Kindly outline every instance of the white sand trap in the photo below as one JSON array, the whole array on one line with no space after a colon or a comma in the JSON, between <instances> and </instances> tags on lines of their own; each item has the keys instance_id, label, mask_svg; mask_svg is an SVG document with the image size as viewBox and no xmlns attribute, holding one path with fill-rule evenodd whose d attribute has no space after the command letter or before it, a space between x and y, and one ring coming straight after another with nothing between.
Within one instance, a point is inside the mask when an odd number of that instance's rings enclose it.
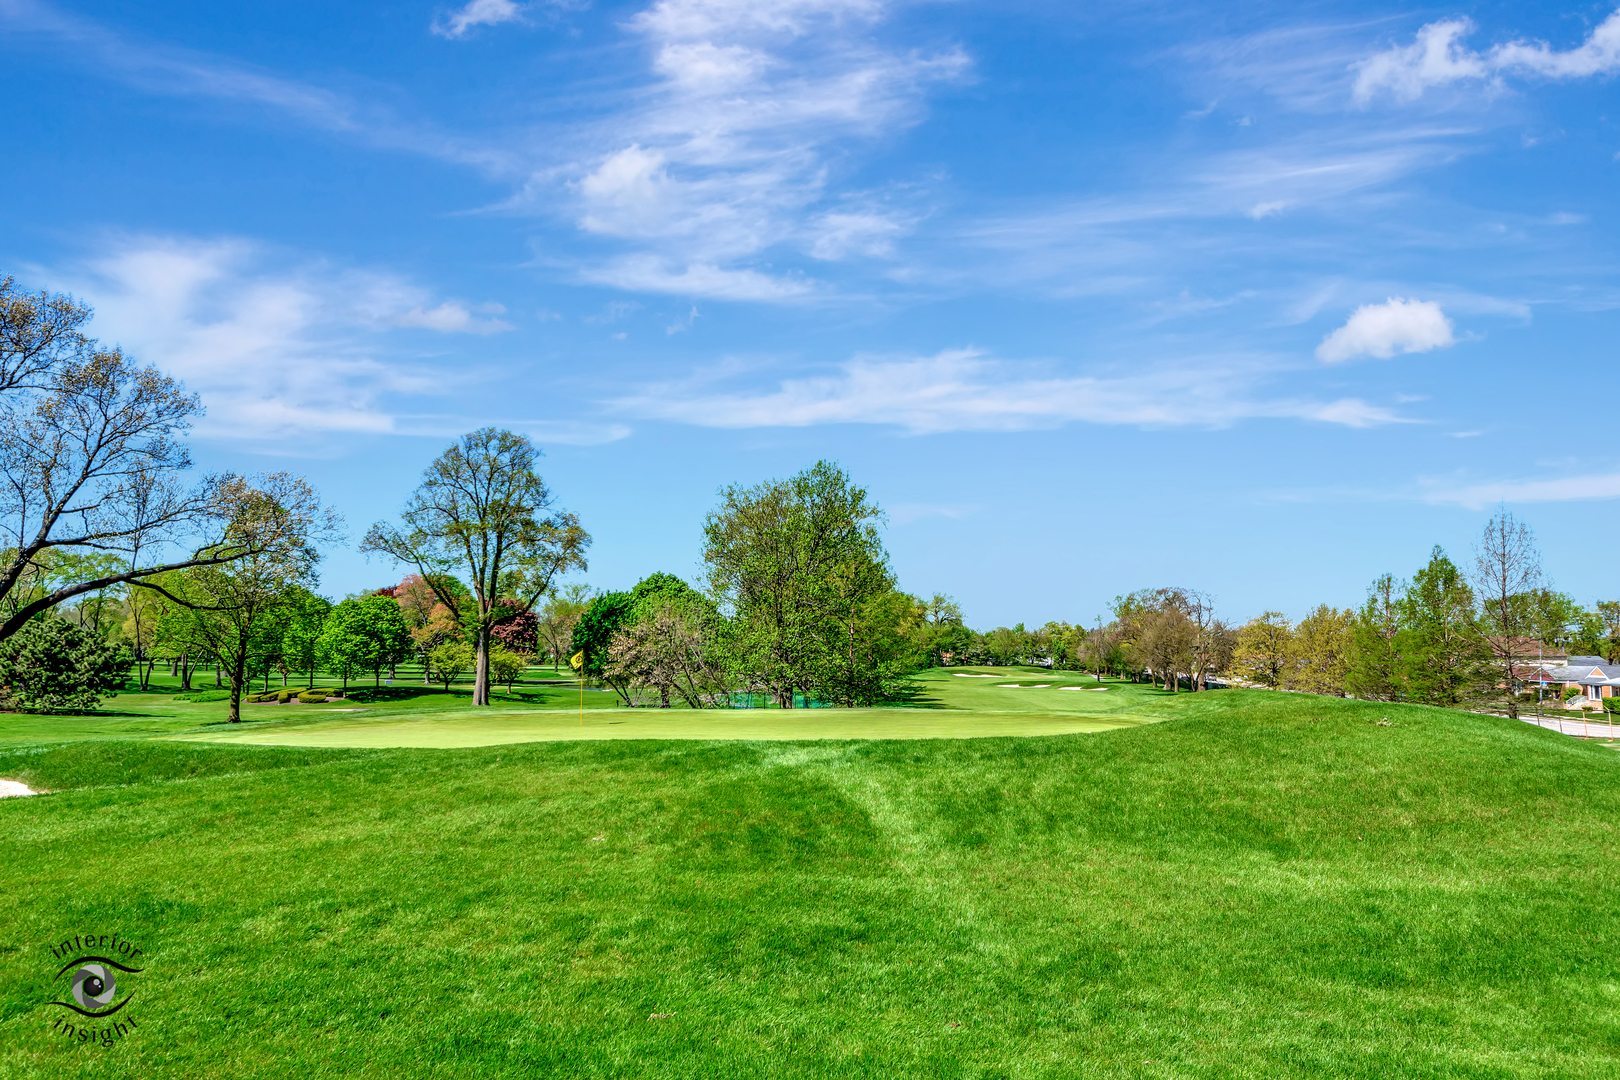
<instances>
[{"instance_id":1,"label":"white sand trap","mask_svg":"<svg viewBox=\"0 0 1620 1080\"><path fill-rule=\"evenodd\" d=\"M1079 687L1072 686L1068 687L1061 687L1060 690L1094 692L1103 692L1108 690L1108 687Z\"/></svg>"},{"instance_id":2,"label":"white sand trap","mask_svg":"<svg viewBox=\"0 0 1620 1080\"><path fill-rule=\"evenodd\" d=\"M1044 688L1049 687L1053 684L995 684L1001 688Z\"/></svg>"},{"instance_id":3,"label":"white sand trap","mask_svg":"<svg viewBox=\"0 0 1620 1080\"><path fill-rule=\"evenodd\" d=\"M0 797L26 796L40 794L21 783L8 780L0 780Z\"/></svg>"},{"instance_id":4,"label":"white sand trap","mask_svg":"<svg viewBox=\"0 0 1620 1080\"><path fill-rule=\"evenodd\" d=\"M999 677L992 674L955 673L951 673L956 677L977 678L992 678Z\"/></svg>"}]
</instances>

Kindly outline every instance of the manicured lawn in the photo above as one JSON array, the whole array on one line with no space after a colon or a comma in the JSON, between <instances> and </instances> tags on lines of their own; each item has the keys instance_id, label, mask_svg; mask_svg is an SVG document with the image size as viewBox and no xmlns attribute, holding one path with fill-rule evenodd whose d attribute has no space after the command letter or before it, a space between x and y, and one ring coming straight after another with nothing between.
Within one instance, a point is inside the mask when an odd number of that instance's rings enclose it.
<instances>
[{"instance_id":1,"label":"manicured lawn","mask_svg":"<svg viewBox=\"0 0 1620 1080\"><path fill-rule=\"evenodd\" d=\"M997 687L962 678L934 686L911 716L966 714L1155 722L1091 734L1017 738L822 741L541 741L457 750L266 746L174 740L218 718L208 705L113 703L126 718L3 718L0 775L58 792L0 803L0 1077L555 1077L1598 1076L1620 1073L1620 919L1615 910L1620 763L1610 751L1504 718L1241 690L1174 697L1127 686L1102 693ZM106 1049L72 1045L50 1031L60 989L48 944L66 934L119 932L145 949L145 971L126 977L137 1032ZM263 721L263 732L356 723L368 713L319 718ZM454 723L454 700L446 697L419 722Z\"/></svg>"}]
</instances>

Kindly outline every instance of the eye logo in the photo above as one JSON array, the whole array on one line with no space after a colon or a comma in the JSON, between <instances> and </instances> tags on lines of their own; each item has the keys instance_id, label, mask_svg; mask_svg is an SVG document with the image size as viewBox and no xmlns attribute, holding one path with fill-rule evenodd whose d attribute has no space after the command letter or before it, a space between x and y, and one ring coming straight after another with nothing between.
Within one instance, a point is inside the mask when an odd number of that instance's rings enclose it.
<instances>
[{"instance_id":1,"label":"eye logo","mask_svg":"<svg viewBox=\"0 0 1620 1080\"><path fill-rule=\"evenodd\" d=\"M58 978L75 967L68 992L75 1003L63 1001L52 1002L93 1018L110 1016L123 1008L132 997L132 992L113 1005L117 989L115 970L134 974L143 970L125 966L105 957L95 956L82 956L66 964L57 974Z\"/></svg>"}]
</instances>

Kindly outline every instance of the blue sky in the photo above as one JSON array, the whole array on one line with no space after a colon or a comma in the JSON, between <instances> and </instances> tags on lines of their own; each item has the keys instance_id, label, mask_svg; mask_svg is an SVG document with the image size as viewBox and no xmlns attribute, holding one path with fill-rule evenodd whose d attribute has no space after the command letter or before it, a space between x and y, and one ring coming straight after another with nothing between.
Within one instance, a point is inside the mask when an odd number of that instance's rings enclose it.
<instances>
[{"instance_id":1,"label":"blue sky","mask_svg":"<svg viewBox=\"0 0 1620 1080\"><path fill-rule=\"evenodd\" d=\"M905 589L956 594L974 625L1093 620L1117 592L1172 583L1209 590L1227 617L1357 603L1377 573L1410 574L1438 542L1462 559L1499 501L1535 527L1553 580L1585 602L1620 595L1614 545L1620 464L1615 438L1620 16L1607 4L1071 4L801 0L699 0L246 5L0 0L0 88L9 104L0 174L0 266L31 286L73 291L96 305L95 333L184 378L210 409L193 440L201 469L297 469L343 510L353 534L394 513L426 463L457 433L489 423L529 432L544 449L551 486L596 537L588 582L622 588L655 569L696 576L702 519L721 485L787 475L825 456L842 462L890 513L887 541ZM397 579L397 571L340 549L328 557L323 587L336 594Z\"/></svg>"}]
</instances>

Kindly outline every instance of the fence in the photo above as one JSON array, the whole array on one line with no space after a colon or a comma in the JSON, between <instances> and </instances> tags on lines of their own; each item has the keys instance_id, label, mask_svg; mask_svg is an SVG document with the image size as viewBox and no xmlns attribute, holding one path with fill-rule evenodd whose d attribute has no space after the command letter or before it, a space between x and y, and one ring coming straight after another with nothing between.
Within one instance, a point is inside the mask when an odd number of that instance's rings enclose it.
<instances>
[{"instance_id":1,"label":"fence","mask_svg":"<svg viewBox=\"0 0 1620 1080\"><path fill-rule=\"evenodd\" d=\"M762 693L734 693L729 695L730 701L729 707L735 709L780 708L773 696ZM807 708L833 708L833 703L821 699L808 697L796 692L793 696L793 707L798 709Z\"/></svg>"}]
</instances>

